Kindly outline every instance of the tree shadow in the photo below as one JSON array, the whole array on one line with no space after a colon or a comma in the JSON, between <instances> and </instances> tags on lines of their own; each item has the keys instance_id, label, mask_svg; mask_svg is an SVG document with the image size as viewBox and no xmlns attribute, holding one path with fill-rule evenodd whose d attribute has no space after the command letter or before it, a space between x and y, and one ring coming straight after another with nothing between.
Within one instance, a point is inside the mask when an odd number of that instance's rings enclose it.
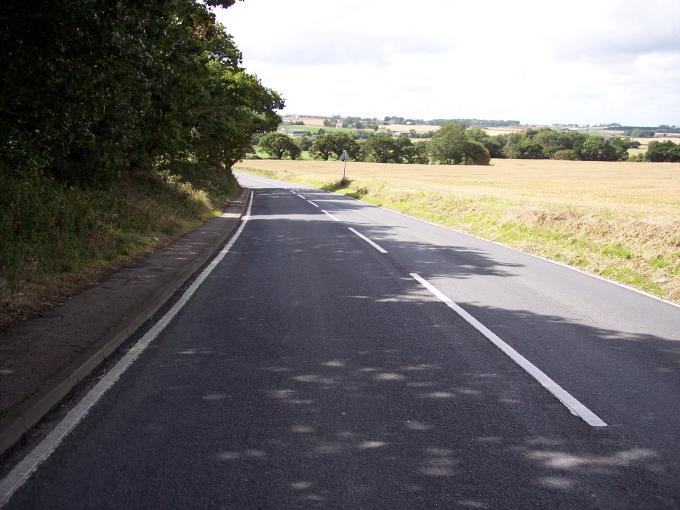
<instances>
[{"instance_id":1,"label":"tree shadow","mask_svg":"<svg viewBox=\"0 0 680 510\"><path fill-rule=\"evenodd\" d=\"M462 303L466 310L503 337L505 331L526 331L527 337L513 346L610 424L602 430L589 427L472 327L408 276L408 269L379 254L342 226L313 211L301 214L299 201L285 200L286 190L266 190L272 200L257 202L245 234L155 343L130 370L127 384L116 385L93 413L101 416L98 435L81 426L70 439L74 454L64 453L41 494L25 492L16 501L26 507L57 506L57 500L79 501L98 492L113 502L117 494L141 505L162 499L176 506L235 508L675 508L680 504L680 443L678 439L678 341L595 328L571 318ZM469 265L436 267L437 274L453 278L510 277L509 269L483 253L468 250ZM93 481L77 458L107 458L109 476ZM456 251L457 247L410 243L414 254ZM66 493L62 488L72 479L83 481ZM648 370L667 379L644 375ZM370 236L381 235L377 226Z\"/></svg>"}]
</instances>

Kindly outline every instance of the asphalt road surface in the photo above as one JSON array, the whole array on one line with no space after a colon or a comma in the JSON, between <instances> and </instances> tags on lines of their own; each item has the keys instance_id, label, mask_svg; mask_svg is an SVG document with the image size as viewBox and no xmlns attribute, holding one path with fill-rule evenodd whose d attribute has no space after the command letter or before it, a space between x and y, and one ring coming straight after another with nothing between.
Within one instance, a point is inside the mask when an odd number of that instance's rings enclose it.
<instances>
[{"instance_id":1,"label":"asphalt road surface","mask_svg":"<svg viewBox=\"0 0 680 510\"><path fill-rule=\"evenodd\" d=\"M252 215L229 252L170 323L13 496L7 508L343 508L680 508L680 308L528 255L339 196L242 174L240 181L254 191ZM555 386L573 399L572 405L554 396ZM521 358L540 371L538 379L529 373ZM509 346L505 353L491 339ZM574 415L574 401L583 407Z\"/></svg>"}]
</instances>

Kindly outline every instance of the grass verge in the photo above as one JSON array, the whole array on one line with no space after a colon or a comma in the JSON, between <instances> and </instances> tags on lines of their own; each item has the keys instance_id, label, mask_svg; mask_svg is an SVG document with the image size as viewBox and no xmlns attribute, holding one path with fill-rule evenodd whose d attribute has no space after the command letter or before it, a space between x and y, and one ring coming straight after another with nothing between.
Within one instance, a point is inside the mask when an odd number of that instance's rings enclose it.
<instances>
[{"instance_id":1,"label":"grass verge","mask_svg":"<svg viewBox=\"0 0 680 510\"><path fill-rule=\"evenodd\" d=\"M169 172L119 181L107 189L85 189L61 184L43 176L18 179L0 176L0 260L0 328L62 302L64 298L94 283L107 273L142 256L152 250L161 247L220 213L222 208L238 192L238 186L231 173L221 167L203 174L200 185L194 185Z\"/></svg>"},{"instance_id":2,"label":"grass verge","mask_svg":"<svg viewBox=\"0 0 680 510\"><path fill-rule=\"evenodd\" d=\"M634 287L680 304L680 203L663 202L655 212L654 204L632 197L636 188L627 181L621 185L621 196L617 195L615 184L596 190L578 172L582 165L575 165L567 170L575 176L568 181L577 183L583 178L583 190L573 189L561 194L560 184L543 176L530 186L521 186L520 193L509 192L496 182L497 188L487 184L480 186L482 178L478 175L468 181L460 180L453 184L444 181L450 174L464 172L468 169L442 169L442 182L433 174L419 176L418 171L411 170L409 184L403 179L393 178L397 172L408 171L397 168L393 172L385 165L380 168L354 166L351 182L342 184L330 178L325 169L299 162L281 162L274 166L270 162L245 161L234 169L277 179L301 183L335 192L456 229L573 266ZM494 180L501 176L499 169L482 169ZM621 199L636 200L635 207L626 205ZM650 213L640 213L640 201ZM640 168L641 176L647 167L643 163ZM543 200L543 192L552 198ZM587 201L583 198L586 193L591 193Z\"/></svg>"}]
</instances>

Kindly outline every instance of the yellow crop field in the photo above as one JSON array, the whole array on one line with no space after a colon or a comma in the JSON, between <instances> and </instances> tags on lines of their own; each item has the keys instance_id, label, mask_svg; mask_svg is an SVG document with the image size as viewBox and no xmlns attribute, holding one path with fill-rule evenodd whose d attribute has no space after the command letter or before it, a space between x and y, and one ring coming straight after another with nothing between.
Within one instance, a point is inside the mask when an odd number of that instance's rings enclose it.
<instances>
[{"instance_id":1,"label":"yellow crop field","mask_svg":"<svg viewBox=\"0 0 680 510\"><path fill-rule=\"evenodd\" d=\"M324 127L324 123L325 117L308 117L288 116L284 116L283 119L284 122L289 122L302 121L306 126L319 127Z\"/></svg>"},{"instance_id":2,"label":"yellow crop field","mask_svg":"<svg viewBox=\"0 0 680 510\"><path fill-rule=\"evenodd\" d=\"M527 126L517 126L515 127L510 126L506 127L484 127L482 128L488 135L493 136L504 134L508 134L521 132L525 130Z\"/></svg>"},{"instance_id":3,"label":"yellow crop field","mask_svg":"<svg viewBox=\"0 0 680 510\"><path fill-rule=\"evenodd\" d=\"M379 129L395 132L407 132L411 130L419 133L436 131L439 127L439 126L423 124L380 124Z\"/></svg>"},{"instance_id":4,"label":"yellow crop field","mask_svg":"<svg viewBox=\"0 0 680 510\"><path fill-rule=\"evenodd\" d=\"M340 162L304 161L243 160L234 169L326 188L509 245L528 252L539 254L642 289L680 303L680 165L663 163L596 162L539 160L493 160L490 166L408 165L350 162L346 168L351 185L338 190L333 184L343 175Z\"/></svg>"}]
</instances>

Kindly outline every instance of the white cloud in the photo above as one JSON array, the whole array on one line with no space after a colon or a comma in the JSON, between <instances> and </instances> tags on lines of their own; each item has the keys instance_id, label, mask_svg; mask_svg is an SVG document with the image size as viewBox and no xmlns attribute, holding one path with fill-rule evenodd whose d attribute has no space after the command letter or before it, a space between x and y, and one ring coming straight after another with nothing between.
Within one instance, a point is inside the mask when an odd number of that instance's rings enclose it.
<instances>
[{"instance_id":1,"label":"white cloud","mask_svg":"<svg viewBox=\"0 0 680 510\"><path fill-rule=\"evenodd\" d=\"M482 2L423 0L417 3L403 0L348 0L338 3L309 0L248 0L218 14L243 52L245 66L287 99L287 112L373 116L400 115L426 118L459 117L510 118L532 123L572 122L581 123L616 122L635 124L680 124L680 3L675 0L649 0L643 4L627 0L573 0L566 2L489 0Z\"/></svg>"}]
</instances>

